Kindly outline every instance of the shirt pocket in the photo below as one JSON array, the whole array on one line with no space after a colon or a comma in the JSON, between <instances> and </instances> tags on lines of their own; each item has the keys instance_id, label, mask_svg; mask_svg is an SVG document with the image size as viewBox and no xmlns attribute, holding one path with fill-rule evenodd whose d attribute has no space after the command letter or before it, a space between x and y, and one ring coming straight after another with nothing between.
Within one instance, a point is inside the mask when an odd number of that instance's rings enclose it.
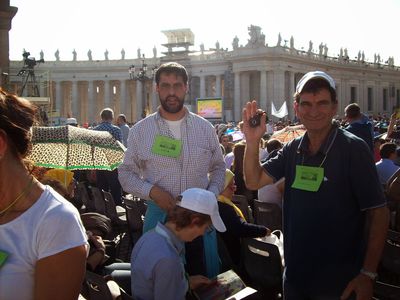
<instances>
[{"instance_id":1,"label":"shirt pocket","mask_svg":"<svg viewBox=\"0 0 400 300\"><path fill-rule=\"evenodd\" d=\"M191 154L189 158L190 164L194 165L193 169L196 174L203 175L201 176L207 175L212 157L212 153L211 150L196 146L191 152Z\"/></svg>"}]
</instances>

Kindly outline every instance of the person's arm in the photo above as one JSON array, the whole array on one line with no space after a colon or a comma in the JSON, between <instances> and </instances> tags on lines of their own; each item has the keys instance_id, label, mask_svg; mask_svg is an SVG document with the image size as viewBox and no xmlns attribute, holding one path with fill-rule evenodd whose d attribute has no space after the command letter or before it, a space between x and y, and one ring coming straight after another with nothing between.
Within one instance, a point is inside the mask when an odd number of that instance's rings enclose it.
<instances>
[{"instance_id":1,"label":"person's arm","mask_svg":"<svg viewBox=\"0 0 400 300\"><path fill-rule=\"evenodd\" d=\"M145 199L149 199L151 189L153 188L153 184L152 184L141 177L143 163L140 159L139 150L142 146L143 142L141 139L143 139L143 133L134 126L129 132L128 142L128 146L125 152L124 157L122 164L118 168L118 178L121 185L124 191L128 193L131 193L136 196Z\"/></svg>"},{"instance_id":2,"label":"person's arm","mask_svg":"<svg viewBox=\"0 0 400 300\"><path fill-rule=\"evenodd\" d=\"M392 114L390 120L389 125L387 131L387 137L390 138L391 138L392 133L393 133L395 122L396 124L396 115L397 113L396 112Z\"/></svg>"},{"instance_id":3,"label":"person's arm","mask_svg":"<svg viewBox=\"0 0 400 300\"><path fill-rule=\"evenodd\" d=\"M155 185L154 184L150 191L150 197L159 207L165 211L167 211L174 207L176 202L172 195L161 188Z\"/></svg>"},{"instance_id":4,"label":"person's arm","mask_svg":"<svg viewBox=\"0 0 400 300\"><path fill-rule=\"evenodd\" d=\"M35 272L34 299L41 300L53 300L51 299L68 300L77 299L81 289L85 273L86 251L86 246L81 245L41 259L36 263Z\"/></svg>"},{"instance_id":5,"label":"person's arm","mask_svg":"<svg viewBox=\"0 0 400 300\"><path fill-rule=\"evenodd\" d=\"M264 113L261 118L261 124L254 128L250 127L249 120L252 116L256 114L258 108L256 102L252 101L247 103L242 113L243 125L243 132L246 138L246 147L245 149L243 169L244 171L244 178L247 188L251 190L257 190L264 185L269 184L273 182L273 178L269 176L264 171L260 164L259 159L259 146L261 137L263 136L266 130L266 116Z\"/></svg>"},{"instance_id":6,"label":"person's arm","mask_svg":"<svg viewBox=\"0 0 400 300\"><path fill-rule=\"evenodd\" d=\"M223 190L225 175L226 166L225 163L217 136L214 132L214 130L208 134L212 135L211 140L212 146L212 156L210 161L209 172L209 184L207 189L217 195Z\"/></svg>"},{"instance_id":7,"label":"person's arm","mask_svg":"<svg viewBox=\"0 0 400 300\"><path fill-rule=\"evenodd\" d=\"M268 235L272 232L269 229L262 225L252 224L253 223L248 223L239 216L235 212L234 208L227 204L219 202L219 212L228 232L233 235L239 238L244 237L260 237Z\"/></svg>"},{"instance_id":8,"label":"person's arm","mask_svg":"<svg viewBox=\"0 0 400 300\"><path fill-rule=\"evenodd\" d=\"M348 284L341 297L341 299L347 299L353 291L357 296L357 300L372 299L374 280L365 274L367 272L376 273L379 262L382 254L386 239L386 236L389 224L389 212L386 206L375 208L368 210L369 226L369 232L367 250L364 261L362 271Z\"/></svg>"}]
</instances>

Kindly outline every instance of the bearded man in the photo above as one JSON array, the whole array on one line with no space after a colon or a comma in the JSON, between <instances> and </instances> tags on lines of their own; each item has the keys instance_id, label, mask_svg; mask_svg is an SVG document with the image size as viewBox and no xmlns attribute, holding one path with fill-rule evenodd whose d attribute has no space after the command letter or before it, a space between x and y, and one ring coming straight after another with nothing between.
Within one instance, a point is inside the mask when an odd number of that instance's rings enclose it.
<instances>
[{"instance_id":1,"label":"bearded man","mask_svg":"<svg viewBox=\"0 0 400 300\"><path fill-rule=\"evenodd\" d=\"M119 168L119 179L124 191L147 200L147 209L143 231L145 232L155 227L159 221L165 221L166 213L175 206L175 198L188 188L201 188L211 191L217 196L223 190L225 173L225 165L215 129L210 122L188 110L184 105L184 100L188 90L188 73L182 65L171 61L160 66L155 74L156 88L161 104L155 112L133 126L129 133L128 143L123 162ZM205 265L213 265L205 261L201 237L193 242L195 246L187 245L187 269L190 274L216 275L206 269Z\"/></svg>"}]
</instances>

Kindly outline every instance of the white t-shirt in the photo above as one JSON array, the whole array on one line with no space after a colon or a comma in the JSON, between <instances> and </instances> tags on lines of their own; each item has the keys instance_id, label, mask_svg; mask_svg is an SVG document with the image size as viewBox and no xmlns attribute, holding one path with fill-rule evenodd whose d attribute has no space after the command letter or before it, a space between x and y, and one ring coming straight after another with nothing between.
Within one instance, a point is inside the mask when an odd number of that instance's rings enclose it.
<instances>
[{"instance_id":1,"label":"white t-shirt","mask_svg":"<svg viewBox=\"0 0 400 300\"><path fill-rule=\"evenodd\" d=\"M184 118L181 119L176 121L172 121L164 119L168 125L169 128L175 139L180 140L181 138L181 123L183 122Z\"/></svg>"},{"instance_id":2,"label":"white t-shirt","mask_svg":"<svg viewBox=\"0 0 400 300\"><path fill-rule=\"evenodd\" d=\"M0 269L0 300L18 299L25 300L33 299L34 277L35 266L38 260L78 246L87 244L87 237L78 212L74 206L57 193L51 187L47 186L38 200L24 213L12 221L6 224L0 225L0 250L9 254L8 258Z\"/></svg>"}]
</instances>

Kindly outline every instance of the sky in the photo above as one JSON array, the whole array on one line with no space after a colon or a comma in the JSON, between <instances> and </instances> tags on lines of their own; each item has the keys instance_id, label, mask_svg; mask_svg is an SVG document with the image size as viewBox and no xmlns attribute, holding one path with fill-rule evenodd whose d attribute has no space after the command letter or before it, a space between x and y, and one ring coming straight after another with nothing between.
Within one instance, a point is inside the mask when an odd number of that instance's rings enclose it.
<instances>
[{"instance_id":1,"label":"sky","mask_svg":"<svg viewBox=\"0 0 400 300\"><path fill-rule=\"evenodd\" d=\"M275 46L280 32L283 42L293 36L295 48L307 50L311 39L314 51L318 53L318 47L322 42L328 46L328 56L337 56L342 48L347 48L350 58L355 58L360 50L364 51L366 60L373 61L375 54L379 54L382 60L386 61L389 56L393 56L395 65L400 65L400 41L399 30L400 0L367 1L363 0L272 0L248 0L244 1L224 0L204 0L200 1L188 0L148 0L144 1L126 0L10 0L10 5L18 7L18 11L12 22L10 34L10 60L22 60L23 49L29 51L34 58L39 59L41 49L44 53L44 59L50 61L55 60L54 54L58 48L61 60L72 60L73 56L72 51L76 50L78 60L87 60L87 53L90 48L94 60L102 60L107 49L109 59L121 59L121 48L125 48L125 59L136 58L138 48L148 57L153 57L153 47L156 45L158 56L167 49L160 44L166 43L168 38L160 31L185 28L191 29L195 36L195 44L190 50L198 50L203 42L205 49L215 48L217 40L221 47L232 50L232 40L236 35L239 39L239 44L245 45L249 37L247 28L252 24L260 26L269 46Z\"/></svg>"}]
</instances>

